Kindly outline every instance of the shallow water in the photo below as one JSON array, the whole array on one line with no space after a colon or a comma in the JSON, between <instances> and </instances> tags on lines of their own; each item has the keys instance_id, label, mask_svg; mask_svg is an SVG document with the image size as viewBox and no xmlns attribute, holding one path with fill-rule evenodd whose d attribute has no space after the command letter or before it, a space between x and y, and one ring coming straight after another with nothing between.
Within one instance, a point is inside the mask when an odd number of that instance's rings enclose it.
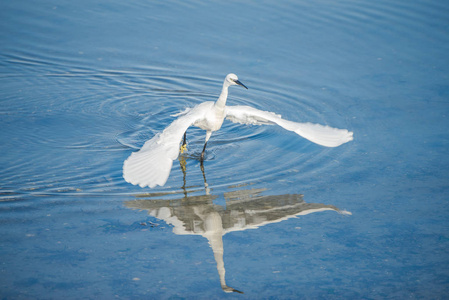
<instances>
[{"instance_id":1,"label":"shallow water","mask_svg":"<svg viewBox=\"0 0 449 300\"><path fill-rule=\"evenodd\" d=\"M352 1L224 2L91 2L24 1L0 3L0 145L1 155L0 184L0 294L4 299L50 299L233 298L323 298L327 299L370 298L446 298L449 291L448 153L449 71L449 5L439 1ZM129 185L122 179L122 162L143 143L171 123L174 114L199 103L217 98L226 73L234 72L249 89L231 87L228 105L248 105L278 113L288 120L325 124L354 131L354 141L336 148L324 148L274 126L244 126L228 122L209 141L203 170L198 162L205 133L193 127L188 130L188 152L175 162L166 185L152 189ZM223 292L222 283L245 294Z\"/></svg>"}]
</instances>

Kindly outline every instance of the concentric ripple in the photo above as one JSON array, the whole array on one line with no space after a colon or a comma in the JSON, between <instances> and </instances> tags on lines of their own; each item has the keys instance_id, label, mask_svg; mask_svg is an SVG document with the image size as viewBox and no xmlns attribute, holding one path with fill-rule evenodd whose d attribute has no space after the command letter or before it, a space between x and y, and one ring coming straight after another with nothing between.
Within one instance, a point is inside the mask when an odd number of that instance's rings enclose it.
<instances>
[{"instance_id":1,"label":"concentric ripple","mask_svg":"<svg viewBox=\"0 0 449 300\"><path fill-rule=\"evenodd\" d=\"M139 149L146 141L169 125L175 119L174 114L205 101L215 101L220 92L222 79L182 76L159 70L129 70L123 71L82 69L63 64L47 63L45 57L32 59L18 55L9 57L6 61L17 69L19 74L32 74L20 78L28 85L22 86L23 103L4 91L6 105L2 107L3 124L8 128L1 133L7 148L16 150L0 173L4 183L0 196L2 200L22 199L28 196L62 193L82 195L108 194L117 195L141 193L142 189L124 182L121 171L123 162L130 153ZM188 130L188 152L183 155L187 172L183 173L178 161L174 162L170 178L165 186L155 189L180 191L181 186L204 187L204 176L210 189L257 182L274 186L281 182L295 182L325 175L345 153L344 146L340 149L328 149L313 144L297 135L274 126L246 126L225 121L221 130L213 134L208 144L203 176L199 161L200 154L204 142L205 132L193 127ZM251 88L247 90L231 87L228 105L249 105L263 110L274 111L293 121L321 123L336 127L346 126L332 110L333 103L318 101L311 96L298 94L298 90L273 83L267 84L263 79L241 78ZM28 69L30 65L46 70L38 76ZM3 79L12 80L12 76Z\"/></svg>"},{"instance_id":2,"label":"concentric ripple","mask_svg":"<svg viewBox=\"0 0 449 300\"><path fill-rule=\"evenodd\" d=\"M282 181L296 181L309 178L326 176L332 167L338 165L338 160L344 156L345 152L344 148L338 149L329 149L314 144L292 133L275 126L247 126L226 121L218 132L214 132L208 144L204 166L206 180L209 187L214 188L257 182L274 185ZM232 87L228 101L228 105L250 105L260 109L274 111L283 115L288 119L296 121L314 121L318 123L332 125L332 120L324 121L326 117L333 114L331 110L332 103L317 102L297 95L280 92L281 88L273 85L268 88L258 88L257 84L265 86L265 82L253 83L254 87L247 91ZM165 106L163 110L157 110L154 114L142 116L140 120L133 124L133 129L124 132L118 136L118 141L123 145L130 147L135 151L147 140L170 124L175 118L170 115L180 111L187 106L192 106L204 101L209 101L218 97L219 89L216 95L203 94L199 91L194 91L183 96L168 91L163 95ZM182 172L179 162L175 162L169 179L165 187L157 189L179 189L183 182L183 178L187 178L187 186L202 186L203 177L200 166L199 160L205 137L205 131L192 127L187 130L188 152L182 155L186 162L186 173ZM153 99L149 98L148 106L157 106L157 94ZM326 111L326 116L321 115L320 111Z\"/></svg>"}]
</instances>

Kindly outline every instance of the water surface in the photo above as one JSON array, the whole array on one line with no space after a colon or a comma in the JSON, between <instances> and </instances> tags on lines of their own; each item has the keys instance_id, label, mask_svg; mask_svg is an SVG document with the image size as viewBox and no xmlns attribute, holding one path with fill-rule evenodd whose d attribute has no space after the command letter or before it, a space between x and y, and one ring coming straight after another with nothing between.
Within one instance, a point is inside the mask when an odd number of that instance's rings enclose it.
<instances>
[{"instance_id":1,"label":"water surface","mask_svg":"<svg viewBox=\"0 0 449 300\"><path fill-rule=\"evenodd\" d=\"M323 298L327 299L370 298L446 299L449 285L448 161L449 34L448 5L438 1L363 1L211 2L96 2L19 1L0 4L0 149L2 154L0 162L0 294L4 299L219 298ZM209 140L204 169L199 162L205 132L194 128L188 129L189 151L174 163L167 185L151 189L131 185L122 180L122 162L174 119L170 116L204 101L216 100L226 73L236 73L249 90L231 87L228 105L248 105L280 114L289 120L324 124L353 131L355 140L337 148L323 148L275 126L244 126L228 122ZM224 293L225 285L244 293Z\"/></svg>"}]
</instances>

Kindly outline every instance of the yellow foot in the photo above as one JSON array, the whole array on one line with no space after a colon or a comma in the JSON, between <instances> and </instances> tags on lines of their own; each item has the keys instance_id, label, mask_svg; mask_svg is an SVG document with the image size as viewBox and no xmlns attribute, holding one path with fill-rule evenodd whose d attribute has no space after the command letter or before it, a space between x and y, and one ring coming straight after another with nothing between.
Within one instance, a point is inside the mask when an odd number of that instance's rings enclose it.
<instances>
[{"instance_id":1,"label":"yellow foot","mask_svg":"<svg viewBox=\"0 0 449 300\"><path fill-rule=\"evenodd\" d=\"M187 146L186 145L182 145L180 148L180 152L183 153L185 151L187 151Z\"/></svg>"}]
</instances>

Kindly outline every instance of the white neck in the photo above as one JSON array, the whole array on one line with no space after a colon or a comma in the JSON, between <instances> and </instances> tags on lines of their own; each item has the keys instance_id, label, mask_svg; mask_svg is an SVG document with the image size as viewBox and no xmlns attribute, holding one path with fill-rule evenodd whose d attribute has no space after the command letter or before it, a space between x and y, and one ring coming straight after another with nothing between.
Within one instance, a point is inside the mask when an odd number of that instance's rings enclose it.
<instances>
[{"instance_id":1,"label":"white neck","mask_svg":"<svg viewBox=\"0 0 449 300\"><path fill-rule=\"evenodd\" d=\"M216 107L222 109L224 109L227 100L229 83L225 80L224 84L223 82L223 87L220 95L218 99L215 104Z\"/></svg>"}]
</instances>

